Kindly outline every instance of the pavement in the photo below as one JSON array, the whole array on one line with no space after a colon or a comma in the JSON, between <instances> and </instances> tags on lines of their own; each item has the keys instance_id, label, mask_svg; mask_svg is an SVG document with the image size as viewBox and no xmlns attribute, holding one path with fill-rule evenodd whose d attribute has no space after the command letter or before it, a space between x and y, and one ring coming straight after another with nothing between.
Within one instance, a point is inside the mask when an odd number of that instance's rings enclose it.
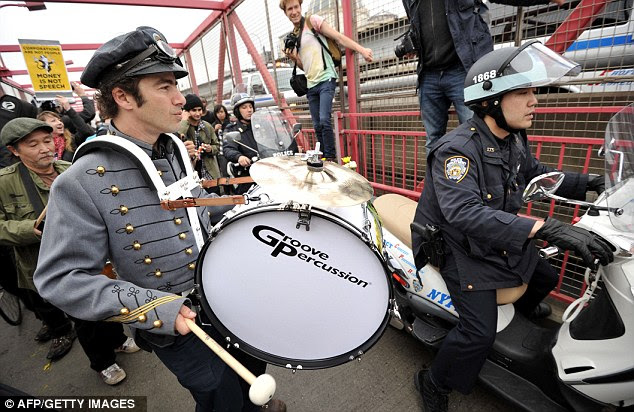
<instances>
[{"instance_id":1,"label":"pavement","mask_svg":"<svg viewBox=\"0 0 634 412\"><path fill-rule=\"evenodd\" d=\"M102 382L99 374L90 369L88 360L77 340L70 352L62 359L49 364L45 357L50 344L39 344L33 339L41 324L30 311L25 311L22 325L12 327L0 319L0 382L32 395L41 396L143 396L147 397L147 411L193 411L195 406L189 392L181 387L174 376L166 369L154 354L141 351L133 354L118 354L117 362L127 373L127 378L117 386L108 386ZM431 363L432 354L423 348L412 336L388 326L384 334L374 347L367 352L360 361L356 361L328 369L292 372L283 368L269 366L266 371L276 378L277 388L276 397L285 401L289 411L311 412L324 411L342 412L353 411L375 412L392 411L422 411L422 403L413 383L413 375L422 365ZM512 410L511 406L479 386L468 396L454 392L450 396L449 411L491 412Z\"/></svg>"}]
</instances>

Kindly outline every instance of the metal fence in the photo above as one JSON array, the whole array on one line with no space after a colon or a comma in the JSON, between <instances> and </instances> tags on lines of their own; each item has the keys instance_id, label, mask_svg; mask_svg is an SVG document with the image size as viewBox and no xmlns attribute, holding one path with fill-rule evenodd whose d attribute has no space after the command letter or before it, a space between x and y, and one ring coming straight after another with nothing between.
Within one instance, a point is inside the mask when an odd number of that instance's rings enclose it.
<instances>
[{"instance_id":1,"label":"metal fence","mask_svg":"<svg viewBox=\"0 0 634 412\"><path fill-rule=\"evenodd\" d=\"M495 47L505 47L536 39L582 65L582 73L574 78L566 78L551 87L538 89L539 106L529 136L533 151L544 163L568 170L602 173L604 163L596 155L608 120L619 108L634 101L634 34L633 0L571 0L561 7L551 4L520 8L489 3L488 21ZM397 59L394 53L395 39L408 30L409 25L401 0L304 0L303 11L321 15L334 27L373 51L375 61L367 64L360 56L347 52L340 70L340 84L334 103L336 130L342 154L351 156L359 163L359 171L371 181L378 193L391 191L417 199L425 176L425 132L422 124L416 92L416 59ZM216 20L185 53L192 75L180 85L184 92L194 92L219 102L228 98L233 85L239 82L250 83L257 91L256 105L278 105L304 126L304 134L313 146L314 137L306 99L295 96L288 83L291 67L281 51L283 38L293 27L280 8L277 0L244 0ZM583 292L582 268L577 260L566 255L562 262L562 281L555 293L560 299L569 300ZM579 210L564 205L539 203L527 206L525 213L537 216L554 215L569 222ZM457 116L450 110L448 131L457 126Z\"/></svg>"}]
</instances>

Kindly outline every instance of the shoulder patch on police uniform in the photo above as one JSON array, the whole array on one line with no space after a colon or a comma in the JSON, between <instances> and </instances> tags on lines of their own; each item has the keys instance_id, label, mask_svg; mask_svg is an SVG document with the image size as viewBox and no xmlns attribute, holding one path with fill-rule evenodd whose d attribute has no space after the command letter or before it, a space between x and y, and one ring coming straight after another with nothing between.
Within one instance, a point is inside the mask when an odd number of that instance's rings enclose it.
<instances>
[{"instance_id":1,"label":"shoulder patch on police uniform","mask_svg":"<svg viewBox=\"0 0 634 412\"><path fill-rule=\"evenodd\" d=\"M469 168L469 159L463 156L453 156L445 159L445 175L447 179L454 181L457 183L461 181L465 177L468 172Z\"/></svg>"}]
</instances>

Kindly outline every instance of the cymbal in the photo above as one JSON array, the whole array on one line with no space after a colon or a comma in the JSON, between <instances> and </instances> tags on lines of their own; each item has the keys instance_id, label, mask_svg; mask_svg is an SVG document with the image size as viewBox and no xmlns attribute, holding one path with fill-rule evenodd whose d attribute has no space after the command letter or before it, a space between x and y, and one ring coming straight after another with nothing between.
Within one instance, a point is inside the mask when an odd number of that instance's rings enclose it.
<instances>
[{"instance_id":1,"label":"cymbal","mask_svg":"<svg viewBox=\"0 0 634 412\"><path fill-rule=\"evenodd\" d=\"M330 161L323 161L323 167L308 166L307 162L298 156L282 156L262 159L254 163L250 168L250 174L254 181L258 184L276 201L293 201L318 206L332 206L337 207L357 205L369 200L373 194L372 186L364 177L352 170Z\"/></svg>"}]
</instances>

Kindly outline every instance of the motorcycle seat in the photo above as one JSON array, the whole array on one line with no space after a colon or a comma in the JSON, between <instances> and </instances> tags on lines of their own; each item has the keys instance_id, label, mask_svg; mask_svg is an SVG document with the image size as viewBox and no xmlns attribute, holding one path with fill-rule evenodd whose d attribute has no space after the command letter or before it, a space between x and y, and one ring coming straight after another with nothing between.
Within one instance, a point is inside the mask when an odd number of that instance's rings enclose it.
<instances>
[{"instance_id":1,"label":"motorcycle seat","mask_svg":"<svg viewBox=\"0 0 634 412\"><path fill-rule=\"evenodd\" d=\"M412 248L410 224L413 222L417 205L417 202L404 196L396 194L386 194L378 197L372 202L380 217L383 227L386 229L411 250ZM528 284L524 284L515 287L496 289L496 300L498 305L501 305L515 302L524 294L527 288Z\"/></svg>"},{"instance_id":2,"label":"motorcycle seat","mask_svg":"<svg viewBox=\"0 0 634 412\"><path fill-rule=\"evenodd\" d=\"M401 195L395 194L385 194L377 198L372 202L380 217L383 227L386 229L410 249L412 248L410 224L414 219L417 202Z\"/></svg>"}]
</instances>

